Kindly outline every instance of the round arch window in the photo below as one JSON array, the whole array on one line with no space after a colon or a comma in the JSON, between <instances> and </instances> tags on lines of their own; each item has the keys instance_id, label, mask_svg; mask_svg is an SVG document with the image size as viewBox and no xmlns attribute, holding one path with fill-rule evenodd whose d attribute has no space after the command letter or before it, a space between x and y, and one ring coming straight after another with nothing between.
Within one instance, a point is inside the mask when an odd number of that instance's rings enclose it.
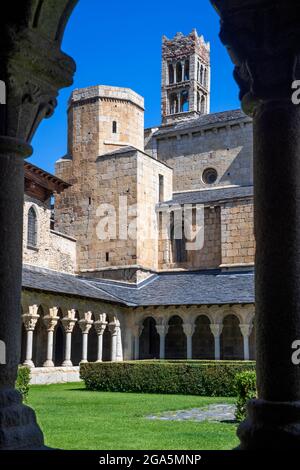
<instances>
[{"instance_id":1,"label":"round arch window","mask_svg":"<svg viewBox=\"0 0 300 470\"><path fill-rule=\"evenodd\" d=\"M210 185L215 183L218 177L218 175L217 171L213 168L208 168L204 170L202 175L202 179L204 183Z\"/></svg>"}]
</instances>

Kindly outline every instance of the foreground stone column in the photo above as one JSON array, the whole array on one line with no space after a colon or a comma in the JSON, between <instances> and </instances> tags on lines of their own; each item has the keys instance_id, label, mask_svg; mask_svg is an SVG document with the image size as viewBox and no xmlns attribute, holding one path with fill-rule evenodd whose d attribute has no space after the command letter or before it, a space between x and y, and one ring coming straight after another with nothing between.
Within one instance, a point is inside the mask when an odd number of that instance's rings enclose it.
<instances>
[{"instance_id":1,"label":"foreground stone column","mask_svg":"<svg viewBox=\"0 0 300 470\"><path fill-rule=\"evenodd\" d=\"M220 360L221 356L220 339L222 333L223 327L223 325L221 324L210 324L210 328L212 333L214 337L214 354L215 360Z\"/></svg>"},{"instance_id":2,"label":"foreground stone column","mask_svg":"<svg viewBox=\"0 0 300 470\"><path fill-rule=\"evenodd\" d=\"M239 426L238 435L241 441L241 449L300 449L300 367L292 362L292 343L300 338L300 146L300 106L292 101L292 82L300 79L300 11L298 2L283 0L268 2L248 0L246 9L242 2L213 0L222 18L221 38L235 64L235 77L240 87L240 96L244 111L253 117L254 149L254 194L255 216L256 258L255 286L256 290L256 322L257 380L258 398L249 403L247 420Z\"/></svg>"},{"instance_id":3,"label":"foreground stone column","mask_svg":"<svg viewBox=\"0 0 300 470\"><path fill-rule=\"evenodd\" d=\"M165 338L168 331L168 325L164 324L157 324L156 327L158 333L160 337L160 342L159 355L160 359L165 359Z\"/></svg>"},{"instance_id":4,"label":"foreground stone column","mask_svg":"<svg viewBox=\"0 0 300 470\"><path fill-rule=\"evenodd\" d=\"M75 317L76 315L76 310L72 309L73 310L69 310L67 316L62 319L62 323L66 334L65 354L65 358L62 364L63 367L71 366L73 365L71 359L71 348L72 334L75 324L77 320Z\"/></svg>"},{"instance_id":5,"label":"foreground stone column","mask_svg":"<svg viewBox=\"0 0 300 470\"><path fill-rule=\"evenodd\" d=\"M252 325L250 324L240 324L240 328L243 338L244 359L245 360L249 360L250 358L249 344L249 340L251 333L252 329Z\"/></svg>"},{"instance_id":6,"label":"foreground stone column","mask_svg":"<svg viewBox=\"0 0 300 470\"><path fill-rule=\"evenodd\" d=\"M34 412L28 407L21 404L21 395L14 389L20 355L21 308L20 304L21 290L24 181L24 159L32 153L30 142L39 124L43 118L51 116L56 104L56 97L60 88L71 84L75 68L74 61L61 52L60 48L65 26L77 0L67 0L40 2L29 0L22 2L12 0L5 7L0 16L0 74L1 86L5 88L5 102L0 105L0 266L1 273L0 292L0 344L5 345L6 355L5 364L0 363L0 450L37 449L43 447L43 436L36 422Z\"/></svg>"},{"instance_id":7,"label":"foreground stone column","mask_svg":"<svg viewBox=\"0 0 300 470\"><path fill-rule=\"evenodd\" d=\"M106 314L104 313L105 314L100 314L99 319L94 322L94 326L98 337L97 357L97 361L95 362L102 362L103 354L103 335L108 323L106 320Z\"/></svg>"},{"instance_id":8,"label":"foreground stone column","mask_svg":"<svg viewBox=\"0 0 300 470\"><path fill-rule=\"evenodd\" d=\"M181 326L183 326L183 330L186 336L187 340L187 359L192 359L192 338L195 329L194 324L190 324L188 323Z\"/></svg>"},{"instance_id":9,"label":"foreground stone column","mask_svg":"<svg viewBox=\"0 0 300 470\"><path fill-rule=\"evenodd\" d=\"M87 359L88 357L88 335L93 323L93 322L92 318L91 320L92 314L91 312L86 312L84 318L79 320L79 325L81 329L82 333L82 356L81 363L85 363L89 361Z\"/></svg>"},{"instance_id":10,"label":"foreground stone column","mask_svg":"<svg viewBox=\"0 0 300 470\"><path fill-rule=\"evenodd\" d=\"M46 326L47 332L47 358L43 365L43 367L54 367L53 356L53 342L54 330L56 326L59 319L58 312L58 307L54 307L49 310L49 315L45 316L43 319Z\"/></svg>"},{"instance_id":11,"label":"foreground stone column","mask_svg":"<svg viewBox=\"0 0 300 470\"><path fill-rule=\"evenodd\" d=\"M38 306L36 305L32 305L34 306L29 306L29 313L23 314L22 317L23 321L26 331L27 336L26 341L26 358L23 364L29 367L35 367L35 366L32 360L33 335L34 330L38 319L40 315L36 312L38 312Z\"/></svg>"}]
</instances>

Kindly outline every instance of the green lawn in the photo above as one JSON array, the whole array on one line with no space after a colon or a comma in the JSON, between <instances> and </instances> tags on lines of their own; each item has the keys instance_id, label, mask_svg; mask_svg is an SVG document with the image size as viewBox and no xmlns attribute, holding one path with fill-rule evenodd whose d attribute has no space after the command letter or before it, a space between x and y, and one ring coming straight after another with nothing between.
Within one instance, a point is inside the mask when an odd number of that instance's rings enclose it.
<instances>
[{"instance_id":1,"label":"green lawn","mask_svg":"<svg viewBox=\"0 0 300 470\"><path fill-rule=\"evenodd\" d=\"M213 403L232 403L235 399L225 398L210 398L193 396L171 395L132 394L126 393L92 392L86 391L82 383L53 385L31 386L28 403L35 409L39 423L44 433L46 444L51 447L69 449L109 450L113 449L126 450L139 449L144 450L170 450L174 449L195 450L231 449L237 445L238 441L235 435L236 427L233 423L192 422L152 421L145 418L145 416L162 412L203 406Z\"/></svg>"}]
</instances>

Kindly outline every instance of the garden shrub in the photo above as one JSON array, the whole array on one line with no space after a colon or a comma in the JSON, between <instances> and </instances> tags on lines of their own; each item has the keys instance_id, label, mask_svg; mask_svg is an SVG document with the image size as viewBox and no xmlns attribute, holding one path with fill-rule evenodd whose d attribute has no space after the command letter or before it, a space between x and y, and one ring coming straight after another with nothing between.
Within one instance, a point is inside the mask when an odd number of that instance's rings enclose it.
<instances>
[{"instance_id":1,"label":"garden shrub","mask_svg":"<svg viewBox=\"0 0 300 470\"><path fill-rule=\"evenodd\" d=\"M80 376L84 381L87 389L92 390L104 391L179 394L209 396L236 396L235 377L238 372L249 370L254 370L255 363L250 361L191 361L154 360L149 361L106 362L100 363L86 363L80 365Z\"/></svg>"},{"instance_id":2,"label":"garden shrub","mask_svg":"<svg viewBox=\"0 0 300 470\"><path fill-rule=\"evenodd\" d=\"M247 411L246 406L248 401L256 397L256 375L255 371L248 370L236 374L235 381L235 385L237 398L236 407L236 419L240 422L246 418Z\"/></svg>"},{"instance_id":3,"label":"garden shrub","mask_svg":"<svg viewBox=\"0 0 300 470\"><path fill-rule=\"evenodd\" d=\"M28 397L29 390L30 384L30 370L28 367L24 366L20 366L18 369L17 379L15 385L17 390L20 392L22 396L23 402L26 402Z\"/></svg>"}]
</instances>

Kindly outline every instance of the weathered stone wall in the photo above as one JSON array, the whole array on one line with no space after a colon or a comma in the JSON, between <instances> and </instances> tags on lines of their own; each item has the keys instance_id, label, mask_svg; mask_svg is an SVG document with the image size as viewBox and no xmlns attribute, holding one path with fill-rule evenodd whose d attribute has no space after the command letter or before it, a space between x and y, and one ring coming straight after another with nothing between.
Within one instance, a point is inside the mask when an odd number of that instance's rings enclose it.
<instances>
[{"instance_id":1,"label":"weathered stone wall","mask_svg":"<svg viewBox=\"0 0 300 470\"><path fill-rule=\"evenodd\" d=\"M253 151L252 140L252 124L250 119L246 117L236 120L230 120L221 124L210 124L203 127L200 120L198 126L191 120L191 127L186 126L182 129L175 126L165 130L161 127L161 132L147 140L146 152L152 155L159 160L168 164L174 171L174 191L185 191L211 187L231 185L253 185L252 160ZM207 168L215 168L219 176L214 184L209 186L202 181L202 173Z\"/></svg>"},{"instance_id":2,"label":"weathered stone wall","mask_svg":"<svg viewBox=\"0 0 300 470\"><path fill-rule=\"evenodd\" d=\"M158 270L158 216L156 212L156 206L159 201L159 174L163 179L163 193L162 201L167 201L172 199L173 190L173 171L164 164L154 159L143 153L138 152L137 179L137 198L138 202L137 241L137 249L138 263L142 266L154 270Z\"/></svg>"},{"instance_id":3,"label":"weathered stone wall","mask_svg":"<svg viewBox=\"0 0 300 470\"><path fill-rule=\"evenodd\" d=\"M165 270L172 269L201 269L216 268L220 266L221 262L221 213L219 205L212 207L206 207L204 210L204 246L200 249L187 251L186 261L182 262L175 262L174 244L169 240L164 240L162 236L162 231L160 233L161 236L158 245L159 246L158 261L159 269ZM193 225L193 231L196 231L196 225ZM166 233L165 229L163 233Z\"/></svg>"},{"instance_id":4,"label":"weathered stone wall","mask_svg":"<svg viewBox=\"0 0 300 470\"><path fill-rule=\"evenodd\" d=\"M73 273L76 268L76 240L50 229L51 209L49 200L44 203L25 194L24 211L23 238L23 262L27 264L48 268L58 271ZM27 243L28 219L28 211L32 206L35 210L37 218L37 247L29 247Z\"/></svg>"},{"instance_id":5,"label":"weathered stone wall","mask_svg":"<svg viewBox=\"0 0 300 470\"><path fill-rule=\"evenodd\" d=\"M246 264L246 265L254 263L255 247L253 214L253 198L245 200L241 200L231 201L223 204L221 210L222 238L222 266L241 265Z\"/></svg>"},{"instance_id":6,"label":"weathered stone wall","mask_svg":"<svg viewBox=\"0 0 300 470\"><path fill-rule=\"evenodd\" d=\"M136 174L136 160L132 159L131 155L121 158L111 156L107 159L104 155L129 146L139 149L143 149L144 115L144 99L131 90L122 88L99 86L76 90L72 93L68 115L68 157L58 161L56 165L56 174L73 185L55 199L55 214L58 230L76 237L78 241L77 246L78 268L80 272L87 272L119 264L124 267L130 264L136 264L136 246L129 241L126 245L124 240L103 241L99 244L96 228L99 221L96 215L97 208L101 204L112 204L117 211L119 207L119 196L127 196L129 205L136 203L136 192L134 178Z\"/></svg>"}]
</instances>

